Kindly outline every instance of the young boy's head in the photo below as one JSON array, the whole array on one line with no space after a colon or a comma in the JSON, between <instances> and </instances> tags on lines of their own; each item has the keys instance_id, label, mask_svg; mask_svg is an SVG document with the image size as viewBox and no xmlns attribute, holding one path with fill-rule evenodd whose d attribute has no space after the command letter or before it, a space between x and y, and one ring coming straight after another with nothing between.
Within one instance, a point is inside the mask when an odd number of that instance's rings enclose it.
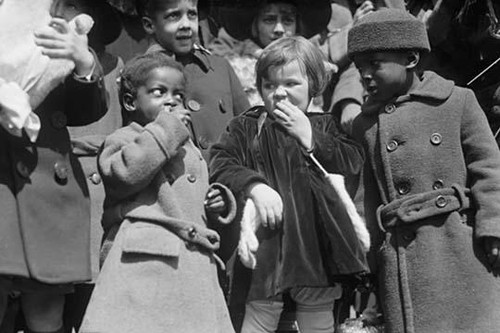
<instances>
[{"instance_id":1,"label":"young boy's head","mask_svg":"<svg viewBox=\"0 0 500 333\"><path fill-rule=\"evenodd\" d=\"M166 50L177 55L184 55L191 52L194 44L198 37L198 21L197 0L137 0L137 11L141 17L144 29L146 33L162 46Z\"/></svg>"},{"instance_id":2,"label":"young boy's head","mask_svg":"<svg viewBox=\"0 0 500 333\"><path fill-rule=\"evenodd\" d=\"M143 126L155 120L158 114L163 111L170 112L176 112L181 120L185 122L189 121L189 113L185 109L183 104L184 100L185 80L181 65L176 62L162 52L154 52L138 56L130 60L125 66L120 77L120 84L119 95L124 123L136 122Z\"/></svg>"},{"instance_id":3,"label":"young boy's head","mask_svg":"<svg viewBox=\"0 0 500 333\"><path fill-rule=\"evenodd\" d=\"M430 51L430 47L425 26L422 22L410 14L402 10L392 9L382 9L364 16L353 26L348 35L348 54L360 72L363 82L370 98L375 101L385 102L395 97L405 94L412 85L421 53Z\"/></svg>"},{"instance_id":4,"label":"young boy's head","mask_svg":"<svg viewBox=\"0 0 500 333\"><path fill-rule=\"evenodd\" d=\"M299 36L281 38L273 42L266 47L256 63L256 78L257 88L264 102L267 111L272 112L275 108L275 104L282 100L287 100L298 107L305 113L312 98L320 95L323 91L328 81L328 75L324 63L324 58L320 50L303 37Z\"/></svg>"}]
</instances>

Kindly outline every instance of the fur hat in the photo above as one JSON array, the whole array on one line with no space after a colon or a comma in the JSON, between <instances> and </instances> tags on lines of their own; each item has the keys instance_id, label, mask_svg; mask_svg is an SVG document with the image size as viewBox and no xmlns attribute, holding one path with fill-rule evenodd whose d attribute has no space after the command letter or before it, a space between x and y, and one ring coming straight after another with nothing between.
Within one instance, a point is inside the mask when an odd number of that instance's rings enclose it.
<instances>
[{"instance_id":1,"label":"fur hat","mask_svg":"<svg viewBox=\"0 0 500 333\"><path fill-rule=\"evenodd\" d=\"M296 6L302 30L297 32L308 39L326 28L330 20L331 14L330 0L235 0L222 2L216 9L217 13L216 18L219 22L232 37L239 40L244 40L252 37L252 24L261 7L266 4L274 2L281 2L290 3Z\"/></svg>"},{"instance_id":2,"label":"fur hat","mask_svg":"<svg viewBox=\"0 0 500 333\"><path fill-rule=\"evenodd\" d=\"M350 58L357 53L380 51L411 50L430 51L430 46L426 30L425 25L415 17L403 10L395 9L380 9L372 13L368 14L355 23L348 34L348 54Z\"/></svg>"}]
</instances>

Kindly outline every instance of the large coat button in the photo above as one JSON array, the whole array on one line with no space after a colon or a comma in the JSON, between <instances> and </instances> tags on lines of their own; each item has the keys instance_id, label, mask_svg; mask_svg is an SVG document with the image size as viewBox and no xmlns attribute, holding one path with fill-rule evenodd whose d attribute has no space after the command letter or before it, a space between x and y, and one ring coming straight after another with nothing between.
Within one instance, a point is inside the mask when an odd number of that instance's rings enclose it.
<instances>
[{"instance_id":1,"label":"large coat button","mask_svg":"<svg viewBox=\"0 0 500 333\"><path fill-rule=\"evenodd\" d=\"M400 195L404 195L409 193L411 188L409 184L405 183L402 183L397 186L397 190Z\"/></svg>"},{"instance_id":2,"label":"large coat button","mask_svg":"<svg viewBox=\"0 0 500 333\"><path fill-rule=\"evenodd\" d=\"M51 115L51 122L54 128L59 129L60 129L64 128L67 124L67 118L66 116L63 112L57 111Z\"/></svg>"},{"instance_id":3,"label":"large coat button","mask_svg":"<svg viewBox=\"0 0 500 333\"><path fill-rule=\"evenodd\" d=\"M433 184L432 188L435 190L436 190L440 189L444 187L444 183L441 179L437 179L439 180L436 180Z\"/></svg>"},{"instance_id":4,"label":"large coat button","mask_svg":"<svg viewBox=\"0 0 500 333\"><path fill-rule=\"evenodd\" d=\"M24 162L20 161L19 160L16 164L16 169L18 173L21 177L28 178L30 174L30 170L29 169Z\"/></svg>"},{"instance_id":5,"label":"large coat button","mask_svg":"<svg viewBox=\"0 0 500 333\"><path fill-rule=\"evenodd\" d=\"M386 147L389 152L395 151L398 147L398 142L394 140L392 140L388 142Z\"/></svg>"},{"instance_id":6,"label":"large coat button","mask_svg":"<svg viewBox=\"0 0 500 333\"><path fill-rule=\"evenodd\" d=\"M438 145L442 142L442 138L441 134L437 133L433 133L431 136L430 140L433 145Z\"/></svg>"},{"instance_id":7,"label":"large coat button","mask_svg":"<svg viewBox=\"0 0 500 333\"><path fill-rule=\"evenodd\" d=\"M393 104L387 104L384 109L386 113L390 113L389 114L395 111L396 110L396 106Z\"/></svg>"},{"instance_id":8,"label":"large coat button","mask_svg":"<svg viewBox=\"0 0 500 333\"><path fill-rule=\"evenodd\" d=\"M436 206L440 208L444 208L448 203L447 199L444 197L440 195L436 198L435 202Z\"/></svg>"},{"instance_id":9,"label":"large coat button","mask_svg":"<svg viewBox=\"0 0 500 333\"><path fill-rule=\"evenodd\" d=\"M58 180L63 181L65 181L68 177L68 168L65 162L56 162L54 165L54 171L56 176Z\"/></svg>"},{"instance_id":10,"label":"large coat button","mask_svg":"<svg viewBox=\"0 0 500 333\"><path fill-rule=\"evenodd\" d=\"M196 176L192 174L189 174L187 177L188 181L192 183L194 183L196 180Z\"/></svg>"},{"instance_id":11,"label":"large coat button","mask_svg":"<svg viewBox=\"0 0 500 333\"><path fill-rule=\"evenodd\" d=\"M95 172L89 177L91 181L94 185L97 185L101 183L101 179L100 175L96 172Z\"/></svg>"},{"instance_id":12,"label":"large coat button","mask_svg":"<svg viewBox=\"0 0 500 333\"><path fill-rule=\"evenodd\" d=\"M192 112L196 112L200 111L201 107L199 103L196 101L192 99L187 102L188 109L189 108Z\"/></svg>"}]
</instances>

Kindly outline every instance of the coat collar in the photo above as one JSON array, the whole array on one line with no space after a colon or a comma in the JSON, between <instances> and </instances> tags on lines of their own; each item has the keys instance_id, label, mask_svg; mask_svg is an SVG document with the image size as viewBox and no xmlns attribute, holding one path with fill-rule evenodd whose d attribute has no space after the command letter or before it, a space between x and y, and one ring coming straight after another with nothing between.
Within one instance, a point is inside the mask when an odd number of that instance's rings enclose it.
<instances>
[{"instance_id":1,"label":"coat collar","mask_svg":"<svg viewBox=\"0 0 500 333\"><path fill-rule=\"evenodd\" d=\"M213 67L209 57L210 53L211 54L208 50L201 46L197 44L195 44L191 53L194 62L200 66L204 72L208 72L209 70L213 71ZM152 41L145 53L162 52L170 56L175 59L175 55L169 53L160 45L156 41Z\"/></svg>"},{"instance_id":2,"label":"coat collar","mask_svg":"<svg viewBox=\"0 0 500 333\"><path fill-rule=\"evenodd\" d=\"M443 101L449 98L455 85L453 81L445 79L432 71L425 71L422 76L422 79L419 84L405 95L399 96L390 101L373 103L367 102L362 106L362 110L363 114L372 115L376 115L381 108L390 103L397 104L416 99L429 99L437 101Z\"/></svg>"}]
</instances>

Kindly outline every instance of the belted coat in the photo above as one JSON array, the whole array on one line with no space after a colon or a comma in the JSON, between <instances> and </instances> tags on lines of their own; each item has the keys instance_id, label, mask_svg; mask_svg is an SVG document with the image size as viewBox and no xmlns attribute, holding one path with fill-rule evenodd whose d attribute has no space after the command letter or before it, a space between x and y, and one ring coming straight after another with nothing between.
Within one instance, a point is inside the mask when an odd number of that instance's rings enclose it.
<instances>
[{"instance_id":1,"label":"belted coat","mask_svg":"<svg viewBox=\"0 0 500 333\"><path fill-rule=\"evenodd\" d=\"M363 113L355 120L354 131L366 149L367 161L364 173L365 211L368 225L372 233L373 250L377 259L381 298L388 332L497 332L500 325L500 280L490 272L483 245L483 236L500 236L500 155L485 117L472 91L455 85L432 72L425 72L419 85L408 93L377 107L364 106ZM392 216L384 207L377 209L380 204L393 206Z\"/></svg>"},{"instance_id":2,"label":"belted coat","mask_svg":"<svg viewBox=\"0 0 500 333\"><path fill-rule=\"evenodd\" d=\"M0 127L0 204L1 208L0 229L0 274L21 276L52 284L57 283L78 282L90 279L89 237L90 225L90 212L88 190L80 164L72 154L67 125L85 125L97 120L106 112L105 94L101 71L99 67L89 82L70 76L60 85L54 89L34 111L41 120L41 129L35 143L31 143L26 135L20 138L11 135Z\"/></svg>"},{"instance_id":3,"label":"belted coat","mask_svg":"<svg viewBox=\"0 0 500 333\"><path fill-rule=\"evenodd\" d=\"M158 332L192 332L231 333L233 329L222 291L218 283L216 264L212 251L194 242L208 233L204 201L209 188L207 166L200 152L193 144L186 126L171 113L161 112L155 121L144 126L134 123L118 130L106 138L98 162L106 193L103 220L106 238L105 244L112 244L99 275L81 327L79 332ZM229 223L235 215L234 198L226 216L214 218L218 222Z\"/></svg>"}]
</instances>

